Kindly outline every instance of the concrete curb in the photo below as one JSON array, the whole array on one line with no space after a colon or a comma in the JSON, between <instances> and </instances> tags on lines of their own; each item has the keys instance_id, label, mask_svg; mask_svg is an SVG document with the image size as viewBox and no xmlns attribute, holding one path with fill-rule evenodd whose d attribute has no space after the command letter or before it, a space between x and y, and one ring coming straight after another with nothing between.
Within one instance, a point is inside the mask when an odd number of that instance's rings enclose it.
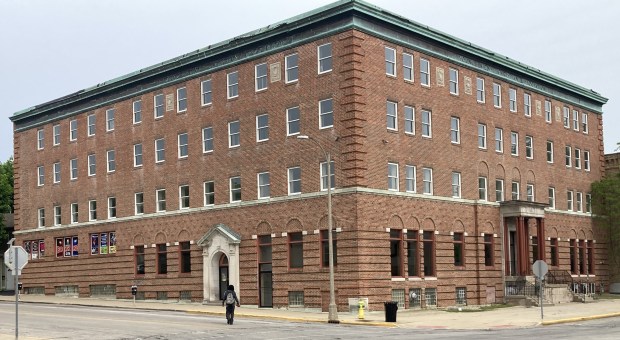
<instances>
[{"instance_id":1,"label":"concrete curb","mask_svg":"<svg viewBox=\"0 0 620 340\"><path fill-rule=\"evenodd\" d=\"M541 322L541 325L544 326L559 324L576 322L581 321L593 320L598 319L614 317L620 317L620 312L616 312L618 313L613 313L596 315L580 317L570 318L555 320L545 321Z\"/></svg>"}]
</instances>

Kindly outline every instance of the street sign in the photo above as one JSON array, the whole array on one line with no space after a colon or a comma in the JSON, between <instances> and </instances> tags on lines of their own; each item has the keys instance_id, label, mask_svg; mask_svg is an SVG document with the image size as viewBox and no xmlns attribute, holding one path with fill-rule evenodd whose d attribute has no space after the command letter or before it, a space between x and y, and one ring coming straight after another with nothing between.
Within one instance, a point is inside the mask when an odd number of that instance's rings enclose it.
<instances>
[{"instance_id":1,"label":"street sign","mask_svg":"<svg viewBox=\"0 0 620 340\"><path fill-rule=\"evenodd\" d=\"M11 246L4 254L4 262L7 266L13 273L14 276L16 271L15 265L16 261L18 264L18 270L21 274L21 270L25 267L28 262L28 255L24 248L20 246Z\"/></svg>"},{"instance_id":2,"label":"street sign","mask_svg":"<svg viewBox=\"0 0 620 340\"><path fill-rule=\"evenodd\" d=\"M532 266L532 270L536 277L540 279L542 278L547 274L548 270L548 266L545 261L541 260L537 260Z\"/></svg>"}]
</instances>

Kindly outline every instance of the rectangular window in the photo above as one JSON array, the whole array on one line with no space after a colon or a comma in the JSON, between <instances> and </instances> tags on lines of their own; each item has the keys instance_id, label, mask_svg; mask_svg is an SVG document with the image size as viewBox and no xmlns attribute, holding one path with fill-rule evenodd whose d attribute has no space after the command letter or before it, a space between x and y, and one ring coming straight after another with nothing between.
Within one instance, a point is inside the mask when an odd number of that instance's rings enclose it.
<instances>
[{"instance_id":1,"label":"rectangular window","mask_svg":"<svg viewBox=\"0 0 620 340\"><path fill-rule=\"evenodd\" d=\"M425 194L432 195L433 193L433 186L432 169L430 168L423 168L423 193Z\"/></svg>"},{"instance_id":2,"label":"rectangular window","mask_svg":"<svg viewBox=\"0 0 620 340\"><path fill-rule=\"evenodd\" d=\"M108 150L107 153L107 171L108 173L115 172L116 168L115 155L115 150Z\"/></svg>"},{"instance_id":3,"label":"rectangular window","mask_svg":"<svg viewBox=\"0 0 620 340\"><path fill-rule=\"evenodd\" d=\"M565 146L565 164L567 168L570 168L572 165L572 150L571 146Z\"/></svg>"},{"instance_id":4,"label":"rectangular window","mask_svg":"<svg viewBox=\"0 0 620 340\"><path fill-rule=\"evenodd\" d=\"M585 205L586 203L586 210L584 210L588 213L592 213L592 197L590 193L586 194L586 200Z\"/></svg>"},{"instance_id":5,"label":"rectangular window","mask_svg":"<svg viewBox=\"0 0 620 340\"><path fill-rule=\"evenodd\" d=\"M588 134L588 114L584 112L583 114L582 112L582 132L586 134Z\"/></svg>"},{"instance_id":6,"label":"rectangular window","mask_svg":"<svg viewBox=\"0 0 620 340\"><path fill-rule=\"evenodd\" d=\"M549 208L551 209L555 209L556 205L555 200L555 188L553 187L549 187L548 190L548 200Z\"/></svg>"},{"instance_id":7,"label":"rectangular window","mask_svg":"<svg viewBox=\"0 0 620 340\"><path fill-rule=\"evenodd\" d=\"M516 156L518 156L518 133L516 132L511 132L511 155Z\"/></svg>"},{"instance_id":8,"label":"rectangular window","mask_svg":"<svg viewBox=\"0 0 620 340\"><path fill-rule=\"evenodd\" d=\"M70 135L69 137L70 141L74 141L77 140L78 122L77 120L71 120L70 123Z\"/></svg>"},{"instance_id":9,"label":"rectangular window","mask_svg":"<svg viewBox=\"0 0 620 340\"><path fill-rule=\"evenodd\" d=\"M485 82L483 78L477 77L476 81L477 87L477 93L476 91L477 97L477 102L482 103L486 102L485 101Z\"/></svg>"},{"instance_id":10,"label":"rectangular window","mask_svg":"<svg viewBox=\"0 0 620 340\"><path fill-rule=\"evenodd\" d=\"M60 125L54 125L53 128L53 145L55 146L60 144Z\"/></svg>"},{"instance_id":11,"label":"rectangular window","mask_svg":"<svg viewBox=\"0 0 620 340\"><path fill-rule=\"evenodd\" d=\"M135 215L140 215L144 214L144 195L141 191L140 193L136 193L134 194L135 208Z\"/></svg>"},{"instance_id":12,"label":"rectangular window","mask_svg":"<svg viewBox=\"0 0 620 340\"><path fill-rule=\"evenodd\" d=\"M267 63L263 63L255 66L255 91L259 91L267 89L268 85L267 76Z\"/></svg>"},{"instance_id":13,"label":"rectangular window","mask_svg":"<svg viewBox=\"0 0 620 340\"><path fill-rule=\"evenodd\" d=\"M576 211L579 212L583 212L583 196L582 192L576 192Z\"/></svg>"},{"instance_id":14,"label":"rectangular window","mask_svg":"<svg viewBox=\"0 0 620 340\"><path fill-rule=\"evenodd\" d=\"M432 138L432 114L431 112L426 110L422 110L421 125L422 123L422 136L425 137Z\"/></svg>"},{"instance_id":15,"label":"rectangular window","mask_svg":"<svg viewBox=\"0 0 620 340\"><path fill-rule=\"evenodd\" d=\"M179 209L189 209L190 207L190 194L189 185L182 185L180 186L179 187Z\"/></svg>"},{"instance_id":16,"label":"rectangular window","mask_svg":"<svg viewBox=\"0 0 620 340\"><path fill-rule=\"evenodd\" d=\"M235 71L227 74L227 98L230 99L238 97L239 93L238 92L238 73L239 72Z\"/></svg>"},{"instance_id":17,"label":"rectangular window","mask_svg":"<svg viewBox=\"0 0 620 340\"><path fill-rule=\"evenodd\" d=\"M71 203L71 223L74 224L79 222L79 208L78 203Z\"/></svg>"},{"instance_id":18,"label":"rectangular window","mask_svg":"<svg viewBox=\"0 0 620 340\"><path fill-rule=\"evenodd\" d=\"M60 163L54 163L53 166L53 182L55 183L59 183L61 179L61 172L60 174L61 168Z\"/></svg>"},{"instance_id":19,"label":"rectangular window","mask_svg":"<svg viewBox=\"0 0 620 340\"><path fill-rule=\"evenodd\" d=\"M430 87L430 63L428 60L421 58L420 61L420 82L422 85Z\"/></svg>"},{"instance_id":20,"label":"rectangular window","mask_svg":"<svg viewBox=\"0 0 620 340\"><path fill-rule=\"evenodd\" d=\"M115 109L110 109L106 110L106 131L113 131L115 127Z\"/></svg>"},{"instance_id":21,"label":"rectangular window","mask_svg":"<svg viewBox=\"0 0 620 340\"><path fill-rule=\"evenodd\" d=\"M265 172L261 173L258 173L257 177L258 187L258 198L260 199L269 198L270 196L270 176L269 172Z\"/></svg>"},{"instance_id":22,"label":"rectangular window","mask_svg":"<svg viewBox=\"0 0 620 340\"><path fill-rule=\"evenodd\" d=\"M484 256L485 266L490 267L490 266L494 266L494 243L493 234L489 234L485 233L484 235L483 233L484 252Z\"/></svg>"},{"instance_id":23,"label":"rectangular window","mask_svg":"<svg viewBox=\"0 0 620 340\"><path fill-rule=\"evenodd\" d=\"M178 157L179 159L188 157L188 134L186 133L180 133L182 134L178 134Z\"/></svg>"},{"instance_id":24,"label":"rectangular window","mask_svg":"<svg viewBox=\"0 0 620 340\"><path fill-rule=\"evenodd\" d=\"M586 262L586 240L579 240L579 245L578 254L580 270L580 274L584 275L587 271Z\"/></svg>"},{"instance_id":25,"label":"rectangular window","mask_svg":"<svg viewBox=\"0 0 620 340\"><path fill-rule=\"evenodd\" d=\"M157 274L167 274L167 246L164 242L164 244L158 244L156 245L157 253Z\"/></svg>"},{"instance_id":26,"label":"rectangular window","mask_svg":"<svg viewBox=\"0 0 620 340\"><path fill-rule=\"evenodd\" d=\"M38 227L41 228L45 226L45 209L43 208L39 208L38 211Z\"/></svg>"},{"instance_id":27,"label":"rectangular window","mask_svg":"<svg viewBox=\"0 0 620 340\"><path fill-rule=\"evenodd\" d=\"M333 127L333 123L334 119L333 114L333 102L331 98L330 99L319 101L319 114L320 128L326 128Z\"/></svg>"},{"instance_id":28,"label":"rectangular window","mask_svg":"<svg viewBox=\"0 0 620 340\"><path fill-rule=\"evenodd\" d=\"M240 146L240 122L238 121L228 122L229 142L229 148L232 148Z\"/></svg>"},{"instance_id":29,"label":"rectangular window","mask_svg":"<svg viewBox=\"0 0 620 340\"><path fill-rule=\"evenodd\" d=\"M165 140L163 138L155 140L155 159L156 163L162 162L165 161Z\"/></svg>"},{"instance_id":30,"label":"rectangular window","mask_svg":"<svg viewBox=\"0 0 620 340\"><path fill-rule=\"evenodd\" d=\"M134 254L135 258L136 270L135 274L138 275L144 275L145 273L145 255L144 246L142 245L140 246L135 246L134 249L135 253Z\"/></svg>"},{"instance_id":31,"label":"rectangular window","mask_svg":"<svg viewBox=\"0 0 620 340\"><path fill-rule=\"evenodd\" d=\"M229 181L230 193L230 202L240 202L242 198L241 195L241 177L231 177Z\"/></svg>"},{"instance_id":32,"label":"rectangular window","mask_svg":"<svg viewBox=\"0 0 620 340\"><path fill-rule=\"evenodd\" d=\"M44 149L44 131L43 129L39 129L38 131L37 129L37 149L40 150Z\"/></svg>"},{"instance_id":33,"label":"rectangular window","mask_svg":"<svg viewBox=\"0 0 620 340\"><path fill-rule=\"evenodd\" d=\"M91 114L87 116L87 135L90 136L94 136L96 131L96 116L95 114Z\"/></svg>"},{"instance_id":34,"label":"rectangular window","mask_svg":"<svg viewBox=\"0 0 620 340\"><path fill-rule=\"evenodd\" d=\"M61 217L62 216L61 211L61 207L59 206L54 206L54 226L58 226L62 224Z\"/></svg>"},{"instance_id":35,"label":"rectangular window","mask_svg":"<svg viewBox=\"0 0 620 340\"><path fill-rule=\"evenodd\" d=\"M478 177L478 183L479 199L485 201L487 201L487 178L485 177Z\"/></svg>"},{"instance_id":36,"label":"rectangular window","mask_svg":"<svg viewBox=\"0 0 620 340\"><path fill-rule=\"evenodd\" d=\"M411 165L406 165L405 168L405 172L406 178L405 176L406 191L409 192L415 193L416 191L416 167Z\"/></svg>"},{"instance_id":37,"label":"rectangular window","mask_svg":"<svg viewBox=\"0 0 620 340\"><path fill-rule=\"evenodd\" d=\"M501 153L503 153L503 129L499 128L495 128L495 151Z\"/></svg>"},{"instance_id":38,"label":"rectangular window","mask_svg":"<svg viewBox=\"0 0 620 340\"><path fill-rule=\"evenodd\" d=\"M516 95L517 97L517 93L516 89L510 88L509 89L509 103L510 111L513 112L517 112L517 100Z\"/></svg>"},{"instance_id":39,"label":"rectangular window","mask_svg":"<svg viewBox=\"0 0 620 340\"><path fill-rule=\"evenodd\" d=\"M458 172L452 172L452 197L456 198L460 198L461 196L461 174Z\"/></svg>"},{"instance_id":40,"label":"rectangular window","mask_svg":"<svg viewBox=\"0 0 620 340\"><path fill-rule=\"evenodd\" d=\"M388 190L397 191L399 191L399 177L398 164L394 163L388 163Z\"/></svg>"},{"instance_id":41,"label":"rectangular window","mask_svg":"<svg viewBox=\"0 0 620 340\"><path fill-rule=\"evenodd\" d=\"M520 198L520 186L519 182L513 181L511 191L512 189L512 200L519 200Z\"/></svg>"},{"instance_id":42,"label":"rectangular window","mask_svg":"<svg viewBox=\"0 0 620 340\"><path fill-rule=\"evenodd\" d=\"M155 119L162 118L164 115L164 96L163 94L159 94L154 96L154 101L153 99L154 105L154 117Z\"/></svg>"},{"instance_id":43,"label":"rectangular window","mask_svg":"<svg viewBox=\"0 0 620 340\"><path fill-rule=\"evenodd\" d=\"M96 156L95 154L91 154L87 156L88 164L88 176L94 176L96 173Z\"/></svg>"},{"instance_id":44,"label":"rectangular window","mask_svg":"<svg viewBox=\"0 0 620 340\"><path fill-rule=\"evenodd\" d=\"M501 179L496 179L495 184L496 199L495 197L496 202L501 202L505 200L504 197L504 181Z\"/></svg>"},{"instance_id":45,"label":"rectangular window","mask_svg":"<svg viewBox=\"0 0 620 340\"><path fill-rule=\"evenodd\" d=\"M569 211L573 211L573 192L569 190L567 192L567 210Z\"/></svg>"},{"instance_id":46,"label":"rectangular window","mask_svg":"<svg viewBox=\"0 0 620 340\"><path fill-rule=\"evenodd\" d=\"M414 59L412 54L404 53L403 54L403 76L404 80L412 82L414 81L414 69L413 65Z\"/></svg>"},{"instance_id":47,"label":"rectangular window","mask_svg":"<svg viewBox=\"0 0 620 340\"><path fill-rule=\"evenodd\" d=\"M595 251L594 250L594 242L591 240L587 240L587 274L591 275L595 275L595 266L594 255Z\"/></svg>"},{"instance_id":48,"label":"rectangular window","mask_svg":"<svg viewBox=\"0 0 620 340\"><path fill-rule=\"evenodd\" d=\"M590 171L590 152L588 151L584 151L584 170L586 171Z\"/></svg>"},{"instance_id":49,"label":"rectangular window","mask_svg":"<svg viewBox=\"0 0 620 340\"><path fill-rule=\"evenodd\" d=\"M464 260L465 262L464 253L464 245L465 247L464 233L460 232L454 232L453 237L453 250L454 266L464 266Z\"/></svg>"},{"instance_id":50,"label":"rectangular window","mask_svg":"<svg viewBox=\"0 0 620 340\"><path fill-rule=\"evenodd\" d=\"M554 160L553 141L547 141L547 147L546 151L547 155L547 162L549 163L553 163L554 161Z\"/></svg>"},{"instance_id":51,"label":"rectangular window","mask_svg":"<svg viewBox=\"0 0 620 340\"><path fill-rule=\"evenodd\" d=\"M577 110L573 110L573 116L572 114L573 124L573 128L575 131L579 131L579 113Z\"/></svg>"},{"instance_id":52,"label":"rectangular window","mask_svg":"<svg viewBox=\"0 0 620 340\"><path fill-rule=\"evenodd\" d=\"M397 103L389 101L388 100L386 105L387 123L387 129L390 130L397 130Z\"/></svg>"},{"instance_id":53,"label":"rectangular window","mask_svg":"<svg viewBox=\"0 0 620 340\"><path fill-rule=\"evenodd\" d=\"M95 200L90 200L89 203L89 221L96 221L97 219L97 201Z\"/></svg>"},{"instance_id":54,"label":"rectangular window","mask_svg":"<svg viewBox=\"0 0 620 340\"><path fill-rule=\"evenodd\" d=\"M330 161L329 168L329 172L327 168L329 163L325 162L320 162L320 167L321 191L327 190L328 186L327 180L328 181L327 173L330 173L329 179L330 183L331 189L335 189L335 168L334 161Z\"/></svg>"},{"instance_id":55,"label":"rectangular window","mask_svg":"<svg viewBox=\"0 0 620 340\"><path fill-rule=\"evenodd\" d=\"M455 294L455 301L457 305L467 305L467 294L466 287L456 287Z\"/></svg>"},{"instance_id":56,"label":"rectangular window","mask_svg":"<svg viewBox=\"0 0 620 340\"><path fill-rule=\"evenodd\" d=\"M460 144L460 118L456 117L451 117L451 132L450 130L451 143L456 144Z\"/></svg>"},{"instance_id":57,"label":"rectangular window","mask_svg":"<svg viewBox=\"0 0 620 340\"><path fill-rule=\"evenodd\" d=\"M209 79L201 82L201 105L204 106L211 104L212 104L212 81L213 80Z\"/></svg>"},{"instance_id":58,"label":"rectangular window","mask_svg":"<svg viewBox=\"0 0 620 340\"><path fill-rule=\"evenodd\" d=\"M550 238L550 265L553 266L558 266L559 261L558 242L558 238Z\"/></svg>"},{"instance_id":59,"label":"rectangular window","mask_svg":"<svg viewBox=\"0 0 620 340\"><path fill-rule=\"evenodd\" d=\"M186 87L182 87L177 89L177 112L183 112L187 111L187 91Z\"/></svg>"},{"instance_id":60,"label":"rectangular window","mask_svg":"<svg viewBox=\"0 0 620 340\"><path fill-rule=\"evenodd\" d=\"M422 244L423 242L423 255L424 275L428 277L432 277L436 275L435 272L435 258L434 231L423 231Z\"/></svg>"},{"instance_id":61,"label":"rectangular window","mask_svg":"<svg viewBox=\"0 0 620 340\"><path fill-rule=\"evenodd\" d=\"M570 128L570 110L567 106L563 107L563 126L566 128Z\"/></svg>"},{"instance_id":62,"label":"rectangular window","mask_svg":"<svg viewBox=\"0 0 620 340\"><path fill-rule=\"evenodd\" d=\"M141 111L142 109L141 100L135 100L137 101L133 101L133 106L132 104L133 112L133 124L137 124L141 122L142 120L142 116Z\"/></svg>"},{"instance_id":63,"label":"rectangular window","mask_svg":"<svg viewBox=\"0 0 620 340\"><path fill-rule=\"evenodd\" d=\"M499 108L501 108L501 85L496 83L493 83L493 91L494 107Z\"/></svg>"},{"instance_id":64,"label":"rectangular window","mask_svg":"<svg viewBox=\"0 0 620 340\"><path fill-rule=\"evenodd\" d=\"M574 156L575 160L574 161L574 165L575 169L581 169L581 150L577 148L575 148L574 151Z\"/></svg>"},{"instance_id":65,"label":"rectangular window","mask_svg":"<svg viewBox=\"0 0 620 340\"><path fill-rule=\"evenodd\" d=\"M37 169L37 185L39 186L43 186L45 182L44 170L44 166L38 166Z\"/></svg>"},{"instance_id":66,"label":"rectangular window","mask_svg":"<svg viewBox=\"0 0 620 340\"><path fill-rule=\"evenodd\" d=\"M213 152L213 131L212 127L207 127L202 129L202 135L203 153Z\"/></svg>"},{"instance_id":67,"label":"rectangular window","mask_svg":"<svg viewBox=\"0 0 620 340\"><path fill-rule=\"evenodd\" d=\"M530 117L531 117L531 95L527 93L524 93L524 110L525 116Z\"/></svg>"},{"instance_id":68,"label":"rectangular window","mask_svg":"<svg viewBox=\"0 0 620 340\"><path fill-rule=\"evenodd\" d=\"M321 263L323 268L329 267L329 237L328 230L320 230L321 244ZM337 234L335 230L332 230L332 241L333 261L333 265L336 266L337 264Z\"/></svg>"},{"instance_id":69,"label":"rectangular window","mask_svg":"<svg viewBox=\"0 0 620 340\"><path fill-rule=\"evenodd\" d=\"M289 55L285 57L285 79L286 83L290 83L293 82L298 81L299 76L298 63L298 55L296 52L295 54Z\"/></svg>"},{"instance_id":70,"label":"rectangular window","mask_svg":"<svg viewBox=\"0 0 620 340\"><path fill-rule=\"evenodd\" d=\"M416 230L408 230L406 242L407 242L407 273L409 277L416 277L420 276L420 272L419 267L420 263L419 256L419 232Z\"/></svg>"},{"instance_id":71,"label":"rectangular window","mask_svg":"<svg viewBox=\"0 0 620 340\"><path fill-rule=\"evenodd\" d=\"M486 140L486 125L484 124L478 123L478 148L481 149L486 149L487 145Z\"/></svg>"},{"instance_id":72,"label":"rectangular window","mask_svg":"<svg viewBox=\"0 0 620 340\"><path fill-rule=\"evenodd\" d=\"M318 46L317 50L318 60L318 72L319 74L328 72L332 70L332 47L331 43Z\"/></svg>"},{"instance_id":73,"label":"rectangular window","mask_svg":"<svg viewBox=\"0 0 620 340\"><path fill-rule=\"evenodd\" d=\"M459 83L458 76L458 70L450 68L449 71L449 83L450 93L453 94L457 95L459 94L458 81Z\"/></svg>"},{"instance_id":74,"label":"rectangular window","mask_svg":"<svg viewBox=\"0 0 620 340\"><path fill-rule=\"evenodd\" d=\"M396 50L392 48L388 47L385 47L385 69L386 75L392 76L396 76Z\"/></svg>"},{"instance_id":75,"label":"rectangular window","mask_svg":"<svg viewBox=\"0 0 620 340\"><path fill-rule=\"evenodd\" d=\"M405 129L405 133L408 134L415 135L415 110L413 107L409 106L404 106Z\"/></svg>"},{"instance_id":76,"label":"rectangular window","mask_svg":"<svg viewBox=\"0 0 620 340\"><path fill-rule=\"evenodd\" d=\"M301 168L299 167L295 167L291 168L288 168L287 173L288 171L288 194L290 195L297 194L301 194Z\"/></svg>"},{"instance_id":77,"label":"rectangular window","mask_svg":"<svg viewBox=\"0 0 620 340\"><path fill-rule=\"evenodd\" d=\"M166 190L164 189L160 189L156 190L156 210L157 212L161 212L166 211Z\"/></svg>"},{"instance_id":78,"label":"rectangular window","mask_svg":"<svg viewBox=\"0 0 620 340\"><path fill-rule=\"evenodd\" d=\"M570 239L569 242L569 248L570 266L570 270L572 274L578 274L577 253L577 241L574 239Z\"/></svg>"},{"instance_id":79,"label":"rectangular window","mask_svg":"<svg viewBox=\"0 0 620 340\"><path fill-rule=\"evenodd\" d=\"M108 197L108 219L112 219L116 218L116 198L114 197Z\"/></svg>"},{"instance_id":80,"label":"rectangular window","mask_svg":"<svg viewBox=\"0 0 620 340\"><path fill-rule=\"evenodd\" d=\"M525 150L526 154L525 154L527 159L533 159L533 137L531 136L527 136L526 134L525 139Z\"/></svg>"},{"instance_id":81,"label":"rectangular window","mask_svg":"<svg viewBox=\"0 0 620 340\"><path fill-rule=\"evenodd\" d=\"M179 248L181 248L181 273L191 273L192 271L192 257L191 246L188 240L185 242L179 242Z\"/></svg>"},{"instance_id":82,"label":"rectangular window","mask_svg":"<svg viewBox=\"0 0 620 340\"><path fill-rule=\"evenodd\" d=\"M142 157L142 144L134 144L134 148L133 146L134 152L134 158L133 156L134 162L134 167L137 167L142 166L143 162Z\"/></svg>"},{"instance_id":83,"label":"rectangular window","mask_svg":"<svg viewBox=\"0 0 620 340\"><path fill-rule=\"evenodd\" d=\"M214 205L215 201L214 181L209 181L204 183L204 204L205 206L209 206Z\"/></svg>"},{"instance_id":84,"label":"rectangular window","mask_svg":"<svg viewBox=\"0 0 620 340\"><path fill-rule=\"evenodd\" d=\"M257 142L265 141L269 139L269 123L268 114L261 114L263 115L256 116L256 134Z\"/></svg>"},{"instance_id":85,"label":"rectangular window","mask_svg":"<svg viewBox=\"0 0 620 340\"><path fill-rule=\"evenodd\" d=\"M534 202L535 198L535 194L534 185L529 183L526 186L526 197L527 201L532 202Z\"/></svg>"},{"instance_id":86,"label":"rectangular window","mask_svg":"<svg viewBox=\"0 0 620 340\"><path fill-rule=\"evenodd\" d=\"M288 234L289 238L289 268L303 268L303 236L302 232L293 232Z\"/></svg>"},{"instance_id":87,"label":"rectangular window","mask_svg":"<svg viewBox=\"0 0 620 340\"><path fill-rule=\"evenodd\" d=\"M288 136L300 134L300 110L298 106L296 107L289 108L286 110L287 124L287 134Z\"/></svg>"},{"instance_id":88,"label":"rectangular window","mask_svg":"<svg viewBox=\"0 0 620 340\"><path fill-rule=\"evenodd\" d=\"M390 243L390 249L391 271L391 277L403 277L403 255L402 242L403 244L402 235L402 230L398 229L391 229L389 233Z\"/></svg>"},{"instance_id":89,"label":"rectangular window","mask_svg":"<svg viewBox=\"0 0 620 340\"><path fill-rule=\"evenodd\" d=\"M545 120L547 123L551 123L552 121L552 110L551 101L547 100L545 100Z\"/></svg>"}]
</instances>

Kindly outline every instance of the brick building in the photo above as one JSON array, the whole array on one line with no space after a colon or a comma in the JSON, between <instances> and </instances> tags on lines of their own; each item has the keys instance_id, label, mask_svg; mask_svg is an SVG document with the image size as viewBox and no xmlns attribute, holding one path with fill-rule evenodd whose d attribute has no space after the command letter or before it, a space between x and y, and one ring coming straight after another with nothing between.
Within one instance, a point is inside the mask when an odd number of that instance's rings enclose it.
<instances>
[{"instance_id":1,"label":"brick building","mask_svg":"<svg viewBox=\"0 0 620 340\"><path fill-rule=\"evenodd\" d=\"M383 301L395 299L408 308L490 303L502 299L511 280L529 276L532 261L544 258L552 269L575 279L606 280L604 237L593 227L590 211L590 183L599 179L604 168L601 109L607 99L596 93L361 1L344 0L14 114L15 207L16 236L33 257L22 275L26 293L131 296L131 284L139 285L139 298L218 301L226 283L235 284L244 305L327 309L329 299L327 241L327 151L332 157L335 283L338 309L347 310L349 298L368 297L371 309L383 309ZM305 134L320 145L297 138Z\"/></svg>"},{"instance_id":2,"label":"brick building","mask_svg":"<svg viewBox=\"0 0 620 340\"><path fill-rule=\"evenodd\" d=\"M614 175L618 173L620 173L620 152L616 152L616 153L605 154L604 156L605 162L605 175L608 176Z\"/></svg>"}]
</instances>

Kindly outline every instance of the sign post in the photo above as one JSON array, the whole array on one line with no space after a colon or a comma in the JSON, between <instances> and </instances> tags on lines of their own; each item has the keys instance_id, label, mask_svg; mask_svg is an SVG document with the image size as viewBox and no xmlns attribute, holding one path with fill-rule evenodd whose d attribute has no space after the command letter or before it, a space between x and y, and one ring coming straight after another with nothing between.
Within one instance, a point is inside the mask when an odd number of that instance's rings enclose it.
<instances>
[{"instance_id":1,"label":"sign post","mask_svg":"<svg viewBox=\"0 0 620 340\"><path fill-rule=\"evenodd\" d=\"M544 317L543 310L543 291L544 293L543 281L545 276L548 272L548 266L545 261L541 260L537 260L532 266L532 270L536 277L539 283L539 293L541 312L541 321Z\"/></svg>"},{"instance_id":2,"label":"sign post","mask_svg":"<svg viewBox=\"0 0 620 340\"><path fill-rule=\"evenodd\" d=\"M18 313L19 291L19 275L21 274L21 270L25 267L28 262L28 255L24 248L20 246L13 246L14 238L9 241L10 248L4 253L5 257L5 263L9 268L14 276L15 302L15 339L18 339L18 323Z\"/></svg>"}]
</instances>

